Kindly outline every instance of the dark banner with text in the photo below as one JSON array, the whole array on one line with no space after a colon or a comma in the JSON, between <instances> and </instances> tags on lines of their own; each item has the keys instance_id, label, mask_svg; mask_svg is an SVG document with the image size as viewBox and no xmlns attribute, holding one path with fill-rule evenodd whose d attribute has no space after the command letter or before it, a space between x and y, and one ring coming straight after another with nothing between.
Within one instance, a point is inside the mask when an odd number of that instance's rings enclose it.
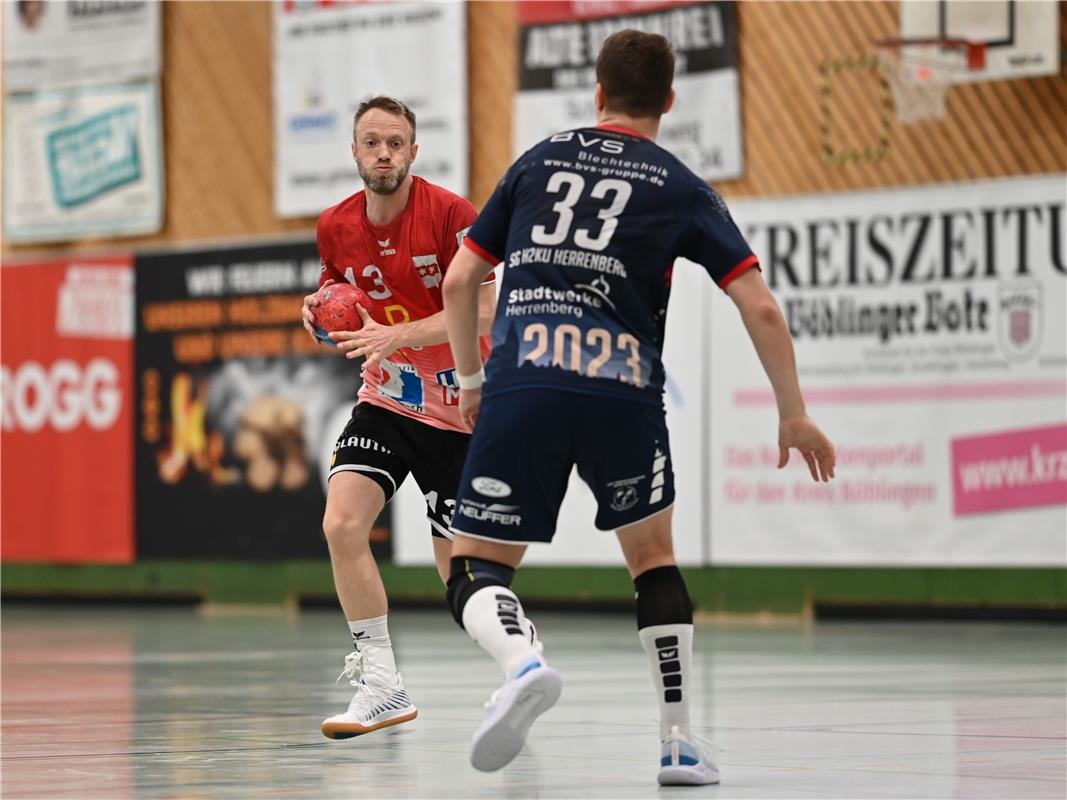
<instances>
[{"instance_id":1,"label":"dark banner with text","mask_svg":"<svg viewBox=\"0 0 1067 800\"><path fill-rule=\"evenodd\" d=\"M597 124L593 93L596 82L595 64L604 40L614 33L631 28L669 38L675 53L675 104L664 117L656 140L706 181L739 177L743 170L738 59L738 10L734 2L697 2L693 0L612 0L586 3L581 0L525 0L518 4L519 22L518 94L515 102L514 143L516 155L558 132Z\"/></svg>"},{"instance_id":2,"label":"dark banner with text","mask_svg":"<svg viewBox=\"0 0 1067 800\"><path fill-rule=\"evenodd\" d=\"M350 413L359 383L359 365L312 341L299 322L303 296L316 288L320 262L313 242L150 255L137 258L136 380L137 384L136 479L138 554L142 557L205 557L270 559L326 556L321 529L327 474L332 447ZM388 557L392 551L386 513L371 534L376 556Z\"/></svg>"}]
</instances>

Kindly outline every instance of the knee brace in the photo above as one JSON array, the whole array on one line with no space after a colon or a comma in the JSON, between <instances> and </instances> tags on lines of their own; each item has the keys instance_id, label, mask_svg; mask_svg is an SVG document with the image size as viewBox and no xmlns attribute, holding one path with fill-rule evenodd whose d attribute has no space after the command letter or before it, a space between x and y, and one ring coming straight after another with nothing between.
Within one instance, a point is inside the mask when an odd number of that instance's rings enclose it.
<instances>
[{"instance_id":1,"label":"knee brace","mask_svg":"<svg viewBox=\"0 0 1067 800\"><path fill-rule=\"evenodd\" d=\"M509 587L514 576L515 570L503 564L491 561L467 557L451 557L451 572L447 585L447 600L454 618L462 629L463 610L469 597L483 587L497 585Z\"/></svg>"},{"instance_id":2,"label":"knee brace","mask_svg":"<svg viewBox=\"0 0 1067 800\"><path fill-rule=\"evenodd\" d=\"M639 630L652 626L676 624L692 624L693 607L682 574L676 565L652 568L634 578L636 592L637 620Z\"/></svg>"}]
</instances>

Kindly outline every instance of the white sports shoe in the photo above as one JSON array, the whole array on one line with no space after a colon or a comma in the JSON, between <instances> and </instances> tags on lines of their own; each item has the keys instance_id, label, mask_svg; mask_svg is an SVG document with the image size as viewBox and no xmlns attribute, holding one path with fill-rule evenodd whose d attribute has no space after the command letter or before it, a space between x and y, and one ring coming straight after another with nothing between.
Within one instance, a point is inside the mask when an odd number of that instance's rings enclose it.
<instances>
[{"instance_id":1,"label":"white sports shoe","mask_svg":"<svg viewBox=\"0 0 1067 800\"><path fill-rule=\"evenodd\" d=\"M338 679L347 677L356 691L346 712L328 718L321 724L321 731L327 737L333 739L350 738L416 719L418 709L411 703L403 686L400 674L391 672L374 663L373 658L374 647L368 647L361 651L350 653L345 659L345 667Z\"/></svg>"},{"instance_id":2,"label":"white sports shoe","mask_svg":"<svg viewBox=\"0 0 1067 800\"><path fill-rule=\"evenodd\" d=\"M669 735L662 743L660 769L658 776L658 783L663 786L682 785L703 785L720 783L720 776L717 768L700 742L694 743L680 734L677 726L672 726Z\"/></svg>"},{"instance_id":3,"label":"white sports shoe","mask_svg":"<svg viewBox=\"0 0 1067 800\"><path fill-rule=\"evenodd\" d=\"M556 703L562 691L562 678L559 672L541 661L539 657L531 656L505 684L493 694L486 706L489 714L474 734L471 753L471 763L474 768L484 772L497 771L511 762L523 747L528 731L533 722Z\"/></svg>"}]
</instances>

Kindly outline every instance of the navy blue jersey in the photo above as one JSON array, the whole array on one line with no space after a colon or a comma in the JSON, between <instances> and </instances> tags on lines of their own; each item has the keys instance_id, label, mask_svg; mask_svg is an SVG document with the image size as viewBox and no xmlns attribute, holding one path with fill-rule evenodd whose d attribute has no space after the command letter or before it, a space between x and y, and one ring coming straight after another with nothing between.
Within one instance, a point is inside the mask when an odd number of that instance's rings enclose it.
<instances>
[{"instance_id":1,"label":"navy blue jersey","mask_svg":"<svg viewBox=\"0 0 1067 800\"><path fill-rule=\"evenodd\" d=\"M634 132L615 128L585 128L556 134L528 151L511 166L468 234L466 245L486 259L505 264L493 333L493 350L487 365L486 395L523 388L542 387L660 402L665 376L661 356L673 260L681 256L703 265L721 288L757 262L719 195L666 150Z\"/></svg>"}]
</instances>

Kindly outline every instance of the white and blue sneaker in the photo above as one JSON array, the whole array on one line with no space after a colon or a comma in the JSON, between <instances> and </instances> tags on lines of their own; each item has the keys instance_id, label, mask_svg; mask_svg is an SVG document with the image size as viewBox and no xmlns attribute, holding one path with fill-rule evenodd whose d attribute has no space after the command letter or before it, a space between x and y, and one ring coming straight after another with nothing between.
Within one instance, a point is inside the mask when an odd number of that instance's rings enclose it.
<instances>
[{"instance_id":1,"label":"white and blue sneaker","mask_svg":"<svg viewBox=\"0 0 1067 800\"><path fill-rule=\"evenodd\" d=\"M410 702L400 675L373 662L373 648L367 647L365 651L349 653L345 660L345 667L338 679L346 677L356 690L346 712L327 718L321 725L322 735L332 739L347 739L413 720L417 717L417 708Z\"/></svg>"},{"instance_id":2,"label":"white and blue sneaker","mask_svg":"<svg viewBox=\"0 0 1067 800\"><path fill-rule=\"evenodd\" d=\"M660 786L717 784L720 780L718 769L707 754L706 750L680 734L677 726L672 726L668 737L662 742L660 766L658 781Z\"/></svg>"},{"instance_id":3,"label":"white and blue sneaker","mask_svg":"<svg viewBox=\"0 0 1067 800\"><path fill-rule=\"evenodd\" d=\"M499 770L511 762L523 747L529 729L533 722L557 702L562 691L562 678L559 672L541 661L538 656L531 656L518 669L513 677L494 693L486 707L489 713L474 735L471 753L471 764L477 770L487 772Z\"/></svg>"}]
</instances>

